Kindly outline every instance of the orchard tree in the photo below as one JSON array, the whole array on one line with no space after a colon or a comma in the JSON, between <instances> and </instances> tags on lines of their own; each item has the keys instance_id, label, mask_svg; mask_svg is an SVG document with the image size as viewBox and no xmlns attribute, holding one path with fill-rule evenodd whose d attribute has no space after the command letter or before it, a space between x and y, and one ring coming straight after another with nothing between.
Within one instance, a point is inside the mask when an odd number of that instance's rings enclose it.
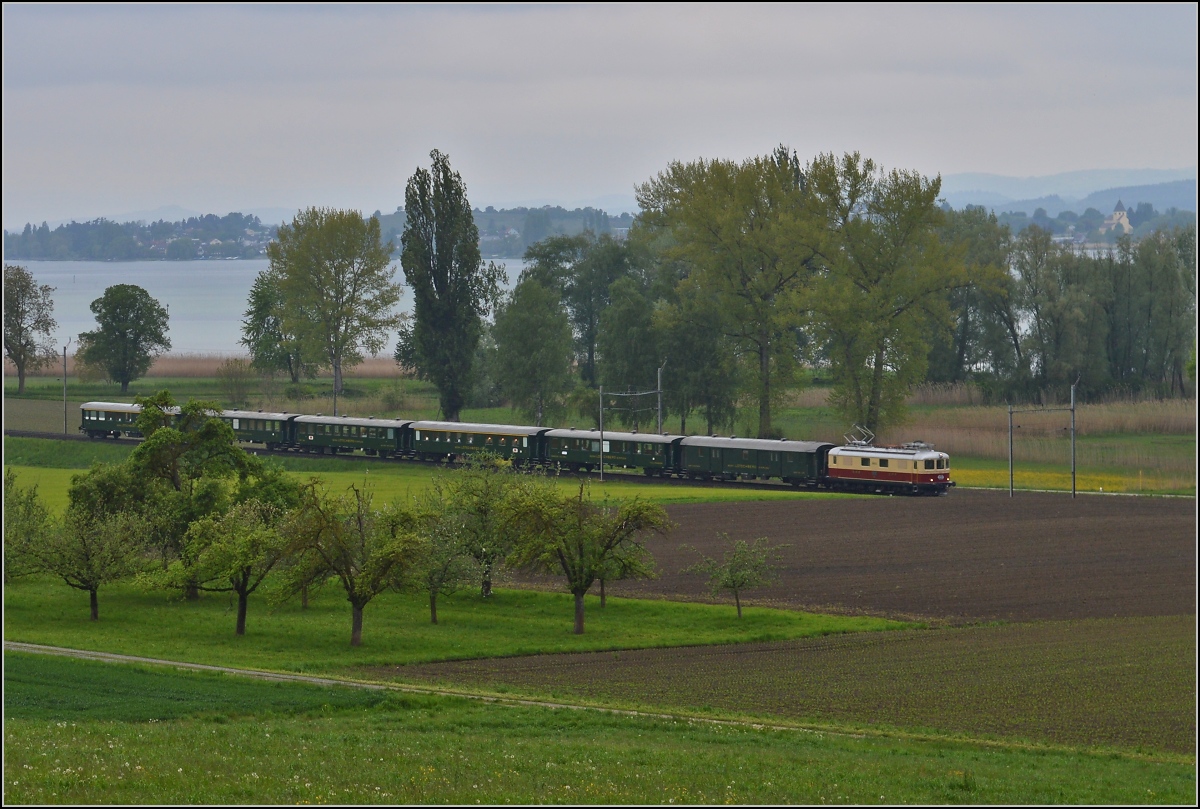
<instances>
[{"instance_id":1,"label":"orchard tree","mask_svg":"<svg viewBox=\"0 0 1200 809\"><path fill-rule=\"evenodd\" d=\"M556 294L534 279L525 279L518 284L507 304L498 310L492 333L496 346L497 376L501 389L514 405L533 418L536 426L542 426L543 419L561 413L564 397L573 388L572 361L572 337L570 324Z\"/></svg>"},{"instance_id":2,"label":"orchard tree","mask_svg":"<svg viewBox=\"0 0 1200 809\"><path fill-rule=\"evenodd\" d=\"M4 579L5 583L17 577L37 572L36 558L30 552L43 543L48 535L56 530L55 522L39 496L37 484L27 488L18 485L15 472L7 467L4 474L3 532L4 552Z\"/></svg>"},{"instance_id":3,"label":"orchard tree","mask_svg":"<svg viewBox=\"0 0 1200 809\"><path fill-rule=\"evenodd\" d=\"M711 593L715 597L725 590L731 591L736 601L738 618L743 617L739 594L744 590L764 586L774 581L777 576L775 565L779 552L784 546L770 546L766 538L759 538L750 543L738 539L725 554L722 562L718 562L701 554L702 561L681 571L685 573L697 573L707 577ZM719 533L727 543L729 539L727 534Z\"/></svg>"},{"instance_id":4,"label":"orchard tree","mask_svg":"<svg viewBox=\"0 0 1200 809\"><path fill-rule=\"evenodd\" d=\"M467 460L459 470L439 477L435 482L435 489L444 505L446 518L454 524L467 552L476 561L483 599L492 596L492 573L508 556L519 536L520 527L513 517L511 505L517 482L507 461L492 455L483 455Z\"/></svg>"},{"instance_id":5,"label":"orchard tree","mask_svg":"<svg viewBox=\"0 0 1200 809\"><path fill-rule=\"evenodd\" d=\"M441 411L445 420L458 421L470 386L472 361L482 333L483 321L499 298L501 281L506 281L503 270L490 261L485 265L480 256L478 232L461 174L451 169L447 156L434 149L430 171L419 167L407 183L401 262L407 282L414 294L413 318L401 332L395 355L397 362L412 369L438 388Z\"/></svg>"},{"instance_id":6,"label":"orchard tree","mask_svg":"<svg viewBox=\"0 0 1200 809\"><path fill-rule=\"evenodd\" d=\"M137 285L119 284L107 288L102 296L91 303L90 308L97 318L97 330L79 334L80 347L77 357L83 364L101 370L110 380L120 383L122 394L127 393L130 382L144 375L156 356L170 349L172 344L166 335L168 330L168 310Z\"/></svg>"},{"instance_id":7,"label":"orchard tree","mask_svg":"<svg viewBox=\"0 0 1200 809\"><path fill-rule=\"evenodd\" d=\"M18 395L24 394L26 373L50 364L57 356L55 348L49 341L57 324L52 316L53 302L51 295L56 289L48 285L38 285L32 275L25 267L6 264L4 268L3 313L5 354L16 368L18 379Z\"/></svg>"},{"instance_id":8,"label":"orchard tree","mask_svg":"<svg viewBox=\"0 0 1200 809\"><path fill-rule=\"evenodd\" d=\"M446 489L436 483L417 504L419 532L424 541L424 551L411 576L412 589L428 594L431 624L438 624L437 601L439 596L452 594L462 587L478 580L479 568L468 547L466 533L462 530L463 515L454 512L445 499Z\"/></svg>"},{"instance_id":9,"label":"orchard tree","mask_svg":"<svg viewBox=\"0 0 1200 809\"><path fill-rule=\"evenodd\" d=\"M661 506L634 499L617 506L593 503L583 481L576 495L562 496L552 484L527 480L513 501L513 512L524 532L509 558L509 565L539 572L562 574L575 602L574 634L584 634L584 596L596 580L619 573L624 578L651 576L654 560L643 542L646 534L666 532L672 526Z\"/></svg>"},{"instance_id":10,"label":"orchard tree","mask_svg":"<svg viewBox=\"0 0 1200 809\"><path fill-rule=\"evenodd\" d=\"M85 513L69 507L61 530L48 532L41 543L28 549L36 569L62 579L68 586L89 593L91 621L98 620L98 591L100 587L136 574L144 565L144 522L139 514L128 512L119 512L96 519Z\"/></svg>"},{"instance_id":11,"label":"orchard tree","mask_svg":"<svg viewBox=\"0 0 1200 809\"><path fill-rule=\"evenodd\" d=\"M351 486L348 496L332 497L322 490L315 479L305 490L301 504L281 530L292 539L289 550L295 561L284 569L284 585L278 595L285 598L301 592L311 584L334 578L340 582L352 609L351 646L361 646L364 608L376 596L410 578L425 552L416 515L393 504L378 510L373 507L371 492Z\"/></svg>"},{"instance_id":12,"label":"orchard tree","mask_svg":"<svg viewBox=\"0 0 1200 809\"><path fill-rule=\"evenodd\" d=\"M246 500L224 514L204 516L189 526L180 559L171 564L162 580L163 585L186 589L192 586L203 592L228 592L237 594L238 602L235 635L245 635L249 596L257 590L267 576L287 556L288 540L277 527L282 515L276 507L254 500Z\"/></svg>"},{"instance_id":13,"label":"orchard tree","mask_svg":"<svg viewBox=\"0 0 1200 809\"><path fill-rule=\"evenodd\" d=\"M318 360L332 368L336 393L343 391L343 371L362 361L364 354L377 354L386 343L387 335L402 322L395 309L401 293L400 286L393 282L394 270L390 263L391 243L382 244L378 218L364 219L357 211L310 208L279 228L277 240L268 245L269 272L276 277L282 300L278 332L284 342L276 348L290 353L293 342L299 346L294 359L298 372L306 362ZM270 297L270 290L261 290L265 299Z\"/></svg>"}]
</instances>

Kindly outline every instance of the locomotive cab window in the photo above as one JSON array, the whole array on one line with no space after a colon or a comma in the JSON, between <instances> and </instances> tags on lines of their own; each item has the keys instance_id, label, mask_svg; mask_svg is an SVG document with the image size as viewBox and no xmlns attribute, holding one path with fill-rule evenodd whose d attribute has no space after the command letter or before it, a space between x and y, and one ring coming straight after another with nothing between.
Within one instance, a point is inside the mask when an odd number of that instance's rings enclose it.
<instances>
[{"instance_id":1,"label":"locomotive cab window","mask_svg":"<svg viewBox=\"0 0 1200 809\"><path fill-rule=\"evenodd\" d=\"M882 468L887 468L889 464L889 463L888 459L879 459L879 466Z\"/></svg>"},{"instance_id":2,"label":"locomotive cab window","mask_svg":"<svg viewBox=\"0 0 1200 809\"><path fill-rule=\"evenodd\" d=\"M861 465L864 466L870 466L870 458L866 457L862 457L864 458L861 458Z\"/></svg>"}]
</instances>

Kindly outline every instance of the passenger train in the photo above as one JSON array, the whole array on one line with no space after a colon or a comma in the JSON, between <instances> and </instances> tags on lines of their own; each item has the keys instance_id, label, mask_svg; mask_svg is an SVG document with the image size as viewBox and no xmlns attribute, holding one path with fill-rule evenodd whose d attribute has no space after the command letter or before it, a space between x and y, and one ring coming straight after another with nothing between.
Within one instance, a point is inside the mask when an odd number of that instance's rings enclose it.
<instances>
[{"instance_id":1,"label":"passenger train","mask_svg":"<svg viewBox=\"0 0 1200 809\"><path fill-rule=\"evenodd\" d=\"M814 489L902 494L945 494L952 486L949 456L920 441L896 447L875 446L868 431L840 446L825 442L701 436L453 422L331 416L226 409L217 414L243 443L261 445L270 450L325 454L362 453L376 458L442 462L488 453L507 458L518 468L551 468L573 472L594 471L603 466L643 471L644 475L698 480L777 479L793 486ZM139 405L103 402L82 403L81 432L92 438L141 436L136 427Z\"/></svg>"}]
</instances>

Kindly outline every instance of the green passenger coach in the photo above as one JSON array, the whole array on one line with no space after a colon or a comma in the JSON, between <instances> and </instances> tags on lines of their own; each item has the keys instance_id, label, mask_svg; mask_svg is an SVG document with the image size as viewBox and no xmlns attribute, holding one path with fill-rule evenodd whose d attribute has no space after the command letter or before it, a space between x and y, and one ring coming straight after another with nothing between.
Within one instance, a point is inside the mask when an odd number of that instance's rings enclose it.
<instances>
[{"instance_id":1,"label":"green passenger coach","mask_svg":"<svg viewBox=\"0 0 1200 809\"><path fill-rule=\"evenodd\" d=\"M738 439L734 437L698 437L682 438L680 471L683 476L696 479L717 479L721 480L778 478L789 484L815 486L825 476L826 456L835 445L831 443L764 439Z\"/></svg>"},{"instance_id":2,"label":"green passenger coach","mask_svg":"<svg viewBox=\"0 0 1200 809\"><path fill-rule=\"evenodd\" d=\"M268 449L286 448L291 441L291 420L298 416L284 412L274 412L235 410L223 410L218 417L232 428L235 435L240 442L263 444Z\"/></svg>"},{"instance_id":3,"label":"green passenger coach","mask_svg":"<svg viewBox=\"0 0 1200 809\"><path fill-rule=\"evenodd\" d=\"M408 420L326 416L299 416L294 418L294 445L302 451L335 454L361 450L367 455L383 457L398 457L405 452L405 433L412 422Z\"/></svg>"},{"instance_id":4,"label":"green passenger coach","mask_svg":"<svg viewBox=\"0 0 1200 809\"><path fill-rule=\"evenodd\" d=\"M526 466L539 463L543 457L544 435L550 428L522 426L430 421L411 422L412 450L418 460L454 460L458 458L490 453L512 461L515 466Z\"/></svg>"},{"instance_id":5,"label":"green passenger coach","mask_svg":"<svg viewBox=\"0 0 1200 809\"><path fill-rule=\"evenodd\" d=\"M546 433L546 459L548 464L575 472L600 468L602 454L604 466L640 469L647 475L662 475L676 466L678 449L682 436L613 431L555 429Z\"/></svg>"}]
</instances>

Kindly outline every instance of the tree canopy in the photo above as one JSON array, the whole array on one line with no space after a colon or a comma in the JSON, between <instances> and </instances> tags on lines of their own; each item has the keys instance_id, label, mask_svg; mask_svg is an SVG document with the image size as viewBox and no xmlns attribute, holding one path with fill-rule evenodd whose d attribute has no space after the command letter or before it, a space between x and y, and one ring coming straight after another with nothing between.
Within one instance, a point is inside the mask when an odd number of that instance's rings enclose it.
<instances>
[{"instance_id":1,"label":"tree canopy","mask_svg":"<svg viewBox=\"0 0 1200 809\"><path fill-rule=\"evenodd\" d=\"M332 368L336 393L343 391L343 371L362 361L364 354L377 354L386 343L387 335L402 322L394 309L402 290L393 280L394 270L390 263L391 245L381 243L379 221L373 218L365 220L357 211L311 208L299 213L290 225L280 226L277 239L268 246L271 273L276 279L283 304L279 310L279 343L273 348L277 366L280 352L290 357L296 347L295 365L298 371L304 367L302 359L321 362ZM263 298L270 298L270 290L262 289Z\"/></svg>"},{"instance_id":2,"label":"tree canopy","mask_svg":"<svg viewBox=\"0 0 1200 809\"><path fill-rule=\"evenodd\" d=\"M130 382L144 375L156 356L170 349L172 344L166 335L169 329L167 308L151 297L145 289L135 285L119 284L107 288L102 296L91 303L90 308L97 320L97 330L79 334L80 347L76 357L85 365L100 369L110 380L121 384L121 393L127 393Z\"/></svg>"},{"instance_id":3,"label":"tree canopy","mask_svg":"<svg viewBox=\"0 0 1200 809\"><path fill-rule=\"evenodd\" d=\"M56 356L55 347L48 341L57 325L52 315L53 307L52 293L56 290L48 285L38 285L26 267L6 264L4 268L3 312L4 347L6 355L16 368L18 377L18 395L24 394L26 373L48 365Z\"/></svg>"},{"instance_id":4,"label":"tree canopy","mask_svg":"<svg viewBox=\"0 0 1200 809\"><path fill-rule=\"evenodd\" d=\"M483 319L498 301L503 270L490 262L486 264L481 259L478 233L461 175L450 167L448 156L434 149L430 171L419 167L408 181L405 192L406 223L403 234L401 262L407 282L414 294L413 320L401 330L395 356L398 363L412 368L421 377L437 386L443 417L457 422L469 388L472 363L483 328Z\"/></svg>"}]
</instances>

